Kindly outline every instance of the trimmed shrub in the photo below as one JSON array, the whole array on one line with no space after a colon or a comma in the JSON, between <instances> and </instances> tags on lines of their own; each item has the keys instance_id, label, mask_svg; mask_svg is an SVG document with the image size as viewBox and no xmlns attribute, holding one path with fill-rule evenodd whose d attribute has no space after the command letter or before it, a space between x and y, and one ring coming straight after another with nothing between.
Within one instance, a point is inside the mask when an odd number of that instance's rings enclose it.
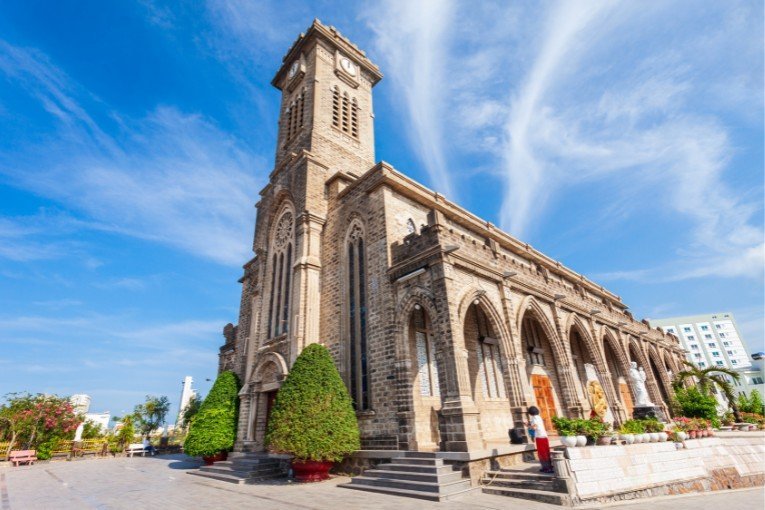
<instances>
[{"instance_id":1,"label":"trimmed shrub","mask_svg":"<svg viewBox=\"0 0 765 510\"><path fill-rule=\"evenodd\" d=\"M351 399L326 347L318 344L311 344L300 353L276 397L267 427L266 443L272 451L293 454L298 461L340 461L346 455L360 448L359 430Z\"/></svg>"},{"instance_id":2,"label":"trimmed shrub","mask_svg":"<svg viewBox=\"0 0 765 510\"><path fill-rule=\"evenodd\" d=\"M683 416L695 418L703 418L709 420L717 417L717 401L715 397L711 395L705 395L696 386L688 388L680 388L676 390L676 398L682 412L680 414Z\"/></svg>"},{"instance_id":3,"label":"trimmed shrub","mask_svg":"<svg viewBox=\"0 0 765 510\"><path fill-rule=\"evenodd\" d=\"M196 415L191 422L189 432L184 443L184 453L193 456L211 456L223 451L227 451L233 448L236 437L236 433L238 413L238 400L239 382L237 377L233 372L227 371L219 375Z\"/></svg>"}]
</instances>

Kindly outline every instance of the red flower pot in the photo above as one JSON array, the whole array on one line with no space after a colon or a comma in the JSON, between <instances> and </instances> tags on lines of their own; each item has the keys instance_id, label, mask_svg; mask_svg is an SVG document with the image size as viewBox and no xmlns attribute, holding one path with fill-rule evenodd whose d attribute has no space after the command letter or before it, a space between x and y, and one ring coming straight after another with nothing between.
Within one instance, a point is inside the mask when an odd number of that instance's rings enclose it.
<instances>
[{"instance_id":1,"label":"red flower pot","mask_svg":"<svg viewBox=\"0 0 765 510\"><path fill-rule=\"evenodd\" d=\"M212 456L203 456L203 460L206 466L212 465L214 462L225 461L227 458L227 452L223 451L216 454Z\"/></svg>"},{"instance_id":2,"label":"red flower pot","mask_svg":"<svg viewBox=\"0 0 765 510\"><path fill-rule=\"evenodd\" d=\"M697 436L697 431L695 430L690 430L689 432L689 436L691 439L695 439Z\"/></svg>"},{"instance_id":3,"label":"red flower pot","mask_svg":"<svg viewBox=\"0 0 765 510\"><path fill-rule=\"evenodd\" d=\"M333 462L321 461L299 461L293 460L291 465L295 479L300 482L316 482L329 479L329 471L333 465Z\"/></svg>"}]
</instances>

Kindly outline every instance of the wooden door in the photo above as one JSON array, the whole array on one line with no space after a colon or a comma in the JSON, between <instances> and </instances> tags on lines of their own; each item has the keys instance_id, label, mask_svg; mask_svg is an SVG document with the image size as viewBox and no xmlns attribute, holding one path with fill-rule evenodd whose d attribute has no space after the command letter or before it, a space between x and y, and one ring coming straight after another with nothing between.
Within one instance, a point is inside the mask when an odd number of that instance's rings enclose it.
<instances>
[{"instance_id":1,"label":"wooden door","mask_svg":"<svg viewBox=\"0 0 765 510\"><path fill-rule=\"evenodd\" d=\"M629 387L626 383L619 383L619 388L623 404L624 404L628 419L632 419L634 406L632 399Z\"/></svg>"},{"instance_id":2,"label":"wooden door","mask_svg":"<svg viewBox=\"0 0 765 510\"><path fill-rule=\"evenodd\" d=\"M540 415L544 422L549 435L555 433L551 420L556 414L555 403L553 395L553 391L551 383L548 377L543 375L532 375L531 380L537 405L540 411Z\"/></svg>"},{"instance_id":3,"label":"wooden door","mask_svg":"<svg viewBox=\"0 0 765 510\"><path fill-rule=\"evenodd\" d=\"M277 391L271 391L266 394L267 401L266 404L266 426L268 423L269 418L270 420L270 415L274 404L277 393Z\"/></svg>"}]
</instances>

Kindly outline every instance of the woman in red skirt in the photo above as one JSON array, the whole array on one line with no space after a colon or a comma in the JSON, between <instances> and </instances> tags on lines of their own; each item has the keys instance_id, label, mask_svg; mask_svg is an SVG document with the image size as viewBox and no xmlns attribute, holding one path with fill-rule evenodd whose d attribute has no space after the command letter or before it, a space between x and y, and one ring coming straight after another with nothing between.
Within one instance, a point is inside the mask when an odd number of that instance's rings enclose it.
<instances>
[{"instance_id":1,"label":"woman in red skirt","mask_svg":"<svg viewBox=\"0 0 765 510\"><path fill-rule=\"evenodd\" d=\"M550 458L550 451L549 442L544 423L539 414L539 408L532 406L527 410L530 417L529 422L529 427L534 430L534 435L537 451L537 455L542 467L541 472L546 473L552 473L554 472Z\"/></svg>"}]
</instances>

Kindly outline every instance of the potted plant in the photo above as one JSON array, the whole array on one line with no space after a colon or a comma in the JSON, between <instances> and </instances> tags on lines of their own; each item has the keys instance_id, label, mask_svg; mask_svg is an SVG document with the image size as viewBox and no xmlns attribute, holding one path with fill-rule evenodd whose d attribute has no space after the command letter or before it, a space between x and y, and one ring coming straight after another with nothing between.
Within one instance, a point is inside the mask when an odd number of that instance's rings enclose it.
<instances>
[{"instance_id":1,"label":"potted plant","mask_svg":"<svg viewBox=\"0 0 765 510\"><path fill-rule=\"evenodd\" d=\"M629 445L635 443L635 437L630 428L626 424L626 422L620 426L619 431L619 437L625 444Z\"/></svg>"},{"instance_id":2,"label":"potted plant","mask_svg":"<svg viewBox=\"0 0 765 510\"><path fill-rule=\"evenodd\" d=\"M588 442L587 434L588 432L588 420L580 419L574 419L572 421L576 435L577 442L577 446L580 447L586 446Z\"/></svg>"},{"instance_id":3,"label":"potted plant","mask_svg":"<svg viewBox=\"0 0 765 510\"><path fill-rule=\"evenodd\" d=\"M184 451L187 455L196 456L202 456L205 464L209 465L227 459L227 452L233 447L236 437L236 432L238 412L238 400L239 382L237 377L233 372L225 371L219 375L209 393L201 405L199 410L192 420L190 425L189 432L184 443Z\"/></svg>"},{"instance_id":4,"label":"potted plant","mask_svg":"<svg viewBox=\"0 0 765 510\"><path fill-rule=\"evenodd\" d=\"M623 437L627 442L627 444L638 443L643 442L642 434L643 434L645 430L644 426L640 420L631 419L626 421L622 425L620 429L622 432L623 436L632 436L632 441L627 440Z\"/></svg>"},{"instance_id":5,"label":"potted plant","mask_svg":"<svg viewBox=\"0 0 765 510\"><path fill-rule=\"evenodd\" d=\"M664 433L664 424L654 419L643 420L646 432L648 433L650 438L650 442L659 442L663 440L665 441L667 437Z\"/></svg>"},{"instance_id":6,"label":"potted plant","mask_svg":"<svg viewBox=\"0 0 765 510\"><path fill-rule=\"evenodd\" d=\"M329 479L329 471L333 464L360 448L359 430L351 399L327 348L319 344L311 344L303 350L294 363L276 398L267 427L266 442L270 450L293 455L292 468L296 480L303 482L319 481Z\"/></svg>"},{"instance_id":7,"label":"potted plant","mask_svg":"<svg viewBox=\"0 0 765 510\"><path fill-rule=\"evenodd\" d=\"M561 439L561 443L566 447L574 447L577 445L576 430L574 420L561 417L553 417L552 420L553 424Z\"/></svg>"}]
</instances>

